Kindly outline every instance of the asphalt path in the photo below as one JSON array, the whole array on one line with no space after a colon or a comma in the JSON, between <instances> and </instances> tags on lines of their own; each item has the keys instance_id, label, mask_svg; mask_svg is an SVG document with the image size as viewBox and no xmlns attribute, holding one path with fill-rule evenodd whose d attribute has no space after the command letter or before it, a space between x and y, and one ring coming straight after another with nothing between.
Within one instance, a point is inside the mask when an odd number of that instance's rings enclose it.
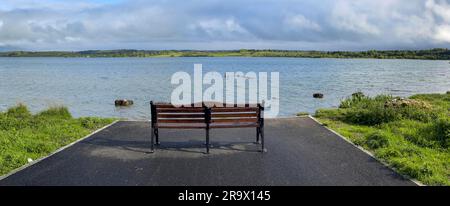
<instances>
[{"instance_id":1,"label":"asphalt path","mask_svg":"<svg viewBox=\"0 0 450 206\"><path fill-rule=\"evenodd\" d=\"M150 123L142 121L120 121L85 139L57 153L0 180L0 185L183 185L235 185L239 186L244 185L360 185L415 185L412 181L405 179L370 156L308 117L267 119L265 125L266 153L258 152L260 145L254 144L256 133L255 128L223 129L212 129L210 135L212 146L210 154L204 154L205 131L201 130L179 130L159 129L161 144L154 153L150 153Z\"/></svg>"}]
</instances>

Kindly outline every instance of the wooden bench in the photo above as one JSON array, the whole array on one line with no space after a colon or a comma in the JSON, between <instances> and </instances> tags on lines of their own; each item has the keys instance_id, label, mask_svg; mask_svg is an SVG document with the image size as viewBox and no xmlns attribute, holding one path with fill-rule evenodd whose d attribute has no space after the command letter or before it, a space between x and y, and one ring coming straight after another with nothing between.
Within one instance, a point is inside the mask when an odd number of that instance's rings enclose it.
<instances>
[{"instance_id":1,"label":"wooden bench","mask_svg":"<svg viewBox=\"0 0 450 206\"><path fill-rule=\"evenodd\" d=\"M163 128L168 129L205 129L206 143L206 153L209 153L210 145L210 139L209 130L215 128L240 128L251 127L256 128L256 143L261 144L261 152L265 152L264 143L264 120L263 115L264 107L260 104L254 105L221 104L210 107L203 103L199 104L194 104L186 106L176 106L169 103L154 103L151 100L151 152L154 152L154 145L159 145L159 129ZM156 143L154 140L156 136Z\"/></svg>"}]
</instances>

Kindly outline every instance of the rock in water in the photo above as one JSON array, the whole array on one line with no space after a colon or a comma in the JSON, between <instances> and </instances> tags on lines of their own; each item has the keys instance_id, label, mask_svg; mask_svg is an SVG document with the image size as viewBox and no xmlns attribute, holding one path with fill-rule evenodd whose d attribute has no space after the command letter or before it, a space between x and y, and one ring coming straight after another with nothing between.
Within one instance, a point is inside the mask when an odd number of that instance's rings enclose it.
<instances>
[{"instance_id":1,"label":"rock in water","mask_svg":"<svg viewBox=\"0 0 450 206\"><path fill-rule=\"evenodd\" d=\"M322 98L325 96L321 93L314 93L313 96L315 98Z\"/></svg>"},{"instance_id":2,"label":"rock in water","mask_svg":"<svg viewBox=\"0 0 450 206\"><path fill-rule=\"evenodd\" d=\"M122 99L118 99L120 100L115 100L115 106L128 106L133 105L134 102L132 100Z\"/></svg>"}]
</instances>

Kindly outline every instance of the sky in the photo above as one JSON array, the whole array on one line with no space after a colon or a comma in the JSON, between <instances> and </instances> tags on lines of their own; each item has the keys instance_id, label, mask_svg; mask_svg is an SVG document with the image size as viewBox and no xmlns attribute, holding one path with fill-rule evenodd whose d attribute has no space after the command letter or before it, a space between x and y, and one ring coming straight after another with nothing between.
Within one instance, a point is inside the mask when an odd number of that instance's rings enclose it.
<instances>
[{"instance_id":1,"label":"sky","mask_svg":"<svg viewBox=\"0 0 450 206\"><path fill-rule=\"evenodd\" d=\"M0 51L21 50L60 50L121 49L147 49L151 50L172 49L220 50L237 49L276 49L299 50L361 50L382 49L386 50L403 49L450 48L450 0L272 0L54 0L0 0Z\"/></svg>"}]
</instances>

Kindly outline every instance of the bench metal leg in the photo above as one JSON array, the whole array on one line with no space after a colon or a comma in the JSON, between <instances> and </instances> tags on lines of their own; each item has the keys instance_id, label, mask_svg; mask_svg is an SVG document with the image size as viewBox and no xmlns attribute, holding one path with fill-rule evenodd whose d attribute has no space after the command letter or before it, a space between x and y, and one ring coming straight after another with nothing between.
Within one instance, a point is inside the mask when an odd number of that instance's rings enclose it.
<instances>
[{"instance_id":1,"label":"bench metal leg","mask_svg":"<svg viewBox=\"0 0 450 206\"><path fill-rule=\"evenodd\" d=\"M260 139L259 141L260 135L260 129L258 126L256 129L256 140L255 144L260 144Z\"/></svg>"},{"instance_id":2,"label":"bench metal leg","mask_svg":"<svg viewBox=\"0 0 450 206\"><path fill-rule=\"evenodd\" d=\"M155 129L153 128L151 128L151 151L149 152L153 153L154 151L154 140L155 132L154 134Z\"/></svg>"},{"instance_id":3,"label":"bench metal leg","mask_svg":"<svg viewBox=\"0 0 450 206\"><path fill-rule=\"evenodd\" d=\"M156 141L156 145L160 145L159 136L159 130L157 129L155 129Z\"/></svg>"},{"instance_id":4,"label":"bench metal leg","mask_svg":"<svg viewBox=\"0 0 450 206\"><path fill-rule=\"evenodd\" d=\"M260 128L261 140L261 151L262 153L267 152L267 151L264 146L264 128L262 127Z\"/></svg>"},{"instance_id":5,"label":"bench metal leg","mask_svg":"<svg viewBox=\"0 0 450 206\"><path fill-rule=\"evenodd\" d=\"M206 129L206 154L209 154L210 141L209 140L209 129Z\"/></svg>"}]
</instances>

